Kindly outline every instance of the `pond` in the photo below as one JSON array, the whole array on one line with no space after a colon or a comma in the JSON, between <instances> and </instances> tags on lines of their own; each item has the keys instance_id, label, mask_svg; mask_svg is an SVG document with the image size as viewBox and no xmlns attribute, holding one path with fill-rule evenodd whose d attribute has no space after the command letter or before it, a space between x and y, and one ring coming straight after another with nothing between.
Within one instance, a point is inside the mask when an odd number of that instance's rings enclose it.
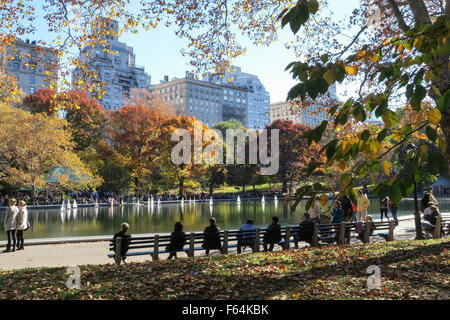
<instances>
[{"instance_id":1,"label":"pond","mask_svg":"<svg viewBox=\"0 0 450 320\"><path fill-rule=\"evenodd\" d=\"M271 221L272 216L278 216L282 225L299 223L302 219L304 203L292 212L289 206L280 201L276 204L272 201L267 201L264 205L259 201L242 201L239 206L234 200L227 202L214 202L213 206L209 206L209 202L177 204L163 204L159 206L155 205L151 207L146 205L136 206L130 205L110 207L106 206L97 208L91 207L80 208L62 213L59 209L46 210L48 209L29 210L29 220L32 227L24 233L27 239L36 238L68 237L81 236L111 235L118 231L122 222L129 222L131 234L144 233L162 233L171 232L175 222L181 221L185 231L202 231L208 224L208 220L211 216L215 217L219 227L223 229L237 229L248 219L253 219L256 226L267 226ZM400 205L398 216L410 214L414 212L413 200L403 200ZM368 211L374 218L379 218L379 200L373 199ZM440 200L439 208L441 212L450 212L450 200ZM6 236L4 229L0 228L0 239L4 240Z\"/></svg>"}]
</instances>

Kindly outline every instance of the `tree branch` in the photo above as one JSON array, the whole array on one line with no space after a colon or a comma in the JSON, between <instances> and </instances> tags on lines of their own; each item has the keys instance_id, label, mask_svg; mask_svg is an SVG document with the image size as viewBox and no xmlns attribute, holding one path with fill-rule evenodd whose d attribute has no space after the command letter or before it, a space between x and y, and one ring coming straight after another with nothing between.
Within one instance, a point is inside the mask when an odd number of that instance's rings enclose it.
<instances>
[{"instance_id":1,"label":"tree branch","mask_svg":"<svg viewBox=\"0 0 450 320\"><path fill-rule=\"evenodd\" d=\"M399 24L400 29L406 33L409 29L409 28L404 19L402 13L401 13L397 4L395 1L396 0L388 0L389 5L390 5Z\"/></svg>"},{"instance_id":2,"label":"tree branch","mask_svg":"<svg viewBox=\"0 0 450 320\"><path fill-rule=\"evenodd\" d=\"M431 20L426 6L423 0L408 0L409 5L413 13L416 22L420 23L421 24L431 24Z\"/></svg>"}]
</instances>

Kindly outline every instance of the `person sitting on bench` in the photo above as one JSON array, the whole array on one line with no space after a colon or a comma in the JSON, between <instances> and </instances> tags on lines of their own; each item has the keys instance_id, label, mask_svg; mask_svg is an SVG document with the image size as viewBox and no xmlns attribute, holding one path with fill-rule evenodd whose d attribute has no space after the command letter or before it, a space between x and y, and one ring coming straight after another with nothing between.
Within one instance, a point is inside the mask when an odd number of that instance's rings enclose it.
<instances>
[{"instance_id":1,"label":"person sitting on bench","mask_svg":"<svg viewBox=\"0 0 450 320\"><path fill-rule=\"evenodd\" d=\"M267 253L268 249L267 245L270 244L269 251L271 251L273 251L274 245L277 244L281 246L284 250L284 246L281 242L282 239L281 234L281 227L278 223L279 219L275 216L273 217L272 218L272 223L268 226L263 238L263 246L265 253L266 251Z\"/></svg>"},{"instance_id":2,"label":"person sitting on bench","mask_svg":"<svg viewBox=\"0 0 450 320\"><path fill-rule=\"evenodd\" d=\"M206 251L206 255L209 255L210 250L218 250L222 253L223 253L223 249L220 238L220 230L216 224L216 222L215 218L210 218L210 226L206 227L204 231L204 238L202 246L205 251Z\"/></svg>"},{"instance_id":3,"label":"person sitting on bench","mask_svg":"<svg viewBox=\"0 0 450 320\"><path fill-rule=\"evenodd\" d=\"M171 238L170 243L166 248L166 252L170 252L168 259L176 258L177 256L177 251L182 251L186 243L186 239L185 232L183 232L183 226L180 222L176 222L174 226L174 232L171 233Z\"/></svg>"},{"instance_id":4,"label":"person sitting on bench","mask_svg":"<svg viewBox=\"0 0 450 320\"><path fill-rule=\"evenodd\" d=\"M245 224L243 224L239 230L237 249L237 253L241 253L241 248L242 246L244 251L247 246L252 249L252 252L254 252L254 248L255 234L256 227L254 226L253 222L254 221L249 219Z\"/></svg>"},{"instance_id":5,"label":"person sitting on bench","mask_svg":"<svg viewBox=\"0 0 450 320\"><path fill-rule=\"evenodd\" d=\"M307 211L304 214L304 220L299 224L299 228L298 232L294 236L294 240L295 248L298 248L298 242L303 241L308 242L311 246L314 232L314 229L315 223L311 218L310 220L310 215Z\"/></svg>"},{"instance_id":6,"label":"person sitting on bench","mask_svg":"<svg viewBox=\"0 0 450 320\"><path fill-rule=\"evenodd\" d=\"M423 217L425 221L422 222L422 229L427 233L431 234L435 231L436 221L437 218L440 214L438 208L434 205L433 204L429 206L429 210Z\"/></svg>"},{"instance_id":7,"label":"person sitting on bench","mask_svg":"<svg viewBox=\"0 0 450 320\"><path fill-rule=\"evenodd\" d=\"M116 251L116 239L120 237L121 239L121 253L120 251L122 261L125 263L127 262L126 257L127 252L129 247L129 243L132 236L128 233L129 225L128 223L122 223L121 226L121 231L115 234L114 233L113 242L113 249L115 253Z\"/></svg>"},{"instance_id":8,"label":"person sitting on bench","mask_svg":"<svg viewBox=\"0 0 450 320\"><path fill-rule=\"evenodd\" d=\"M360 230L356 230L358 234L358 238L362 241L364 241L364 234L366 230L367 227L370 226L370 231L369 236L372 236L374 231L376 227L375 222L374 224L372 216L368 215L367 214L365 221L365 222ZM357 229L358 229L358 227L354 227Z\"/></svg>"}]
</instances>

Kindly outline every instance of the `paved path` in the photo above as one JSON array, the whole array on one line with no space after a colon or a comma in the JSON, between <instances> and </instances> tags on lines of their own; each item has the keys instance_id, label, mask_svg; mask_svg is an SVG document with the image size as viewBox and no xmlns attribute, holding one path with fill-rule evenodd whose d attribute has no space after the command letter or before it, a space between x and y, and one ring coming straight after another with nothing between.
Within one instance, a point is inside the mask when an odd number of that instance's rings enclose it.
<instances>
[{"instance_id":1,"label":"paved path","mask_svg":"<svg viewBox=\"0 0 450 320\"><path fill-rule=\"evenodd\" d=\"M35 245L25 246L25 250L7 253L0 253L0 270L20 269L34 267L61 267L73 265L100 264L104 264L113 263L113 259L107 258L109 244L107 240L92 242ZM400 240L413 239L415 235L414 221L410 215L406 217L401 217L399 225L395 230L395 240ZM152 260L149 256L128 257L128 262L140 262ZM205 251L195 251L195 255L203 255ZM185 253L178 253L179 257L186 257ZM164 259L168 254L162 254L159 258ZM219 254L218 251L213 251L212 254ZM236 251L230 250L230 254ZM248 248L244 253L250 251Z\"/></svg>"}]
</instances>

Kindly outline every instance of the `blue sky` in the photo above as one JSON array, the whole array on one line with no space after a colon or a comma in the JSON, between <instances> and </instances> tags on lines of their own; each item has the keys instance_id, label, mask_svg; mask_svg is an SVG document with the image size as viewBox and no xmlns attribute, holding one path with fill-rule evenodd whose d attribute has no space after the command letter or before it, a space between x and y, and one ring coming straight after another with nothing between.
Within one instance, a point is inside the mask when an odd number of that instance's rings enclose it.
<instances>
[{"instance_id":1,"label":"blue sky","mask_svg":"<svg viewBox=\"0 0 450 320\"><path fill-rule=\"evenodd\" d=\"M119 40L133 47L136 55L136 64L143 66L151 76L152 84L156 84L166 75L179 78L184 76L185 72L191 70L188 57L183 57L180 51L187 44L186 40L178 38L174 33L172 29L161 26L154 30L141 32L134 34L124 33ZM243 72L254 74L258 76L271 96L271 103L284 101L289 90L295 83L288 72L283 71L287 64L297 59L292 51L285 48L284 44L292 40L293 35L288 26L280 32L279 40L269 47L255 46L249 41L242 44L248 48L245 55L236 59L233 64L241 67ZM335 12L333 19L337 20L349 15L353 9L358 6L359 0L329 0L331 10ZM42 24L38 34L47 42L54 40L55 35L42 30L47 26ZM37 40L37 35L29 35L30 40ZM340 90L338 86L338 95Z\"/></svg>"}]
</instances>

